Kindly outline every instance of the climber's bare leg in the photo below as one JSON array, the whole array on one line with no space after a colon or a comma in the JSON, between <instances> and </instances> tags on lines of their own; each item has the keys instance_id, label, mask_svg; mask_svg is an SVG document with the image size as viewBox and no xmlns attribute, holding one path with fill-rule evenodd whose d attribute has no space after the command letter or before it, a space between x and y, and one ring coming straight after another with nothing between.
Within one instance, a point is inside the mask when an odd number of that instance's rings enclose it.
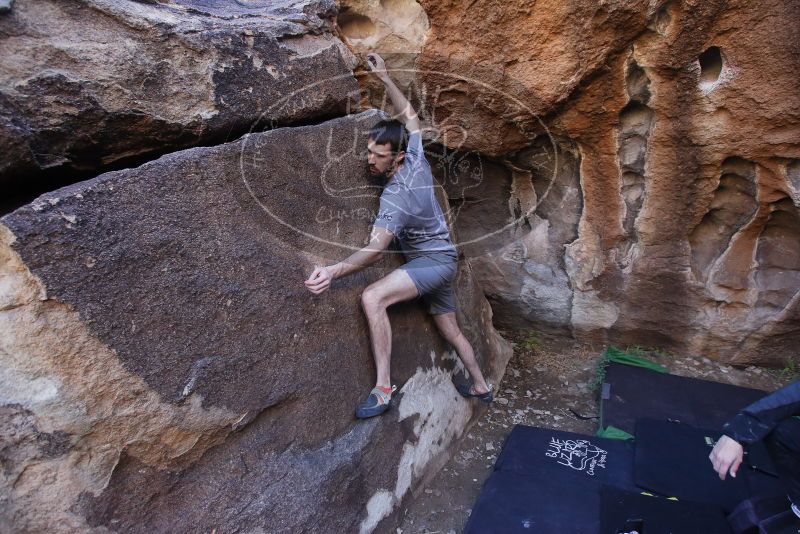
<instances>
[{"instance_id":1,"label":"climber's bare leg","mask_svg":"<svg viewBox=\"0 0 800 534\"><path fill-rule=\"evenodd\" d=\"M401 269L396 269L392 273L368 286L362 293L361 302L369 324L373 354L377 371L376 386L385 387L391 387L390 371L391 353L391 327L386 310L390 305L418 297L418 290L407 272Z\"/></svg>"},{"instance_id":2,"label":"climber's bare leg","mask_svg":"<svg viewBox=\"0 0 800 534\"><path fill-rule=\"evenodd\" d=\"M459 357L469 373L473 383L473 388L472 392L476 394L483 394L488 392L489 388L481 371L470 343L463 334L458 325L455 312L433 315L434 320L441 334L447 341L451 343L456 350Z\"/></svg>"}]
</instances>

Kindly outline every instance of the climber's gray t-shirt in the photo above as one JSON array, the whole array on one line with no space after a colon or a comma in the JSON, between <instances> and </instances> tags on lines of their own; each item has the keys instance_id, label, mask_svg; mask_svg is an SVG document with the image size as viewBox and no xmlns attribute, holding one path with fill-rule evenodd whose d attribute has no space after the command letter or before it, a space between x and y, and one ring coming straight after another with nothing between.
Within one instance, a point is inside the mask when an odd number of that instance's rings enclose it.
<instances>
[{"instance_id":1,"label":"climber's gray t-shirt","mask_svg":"<svg viewBox=\"0 0 800 534\"><path fill-rule=\"evenodd\" d=\"M439 260L443 263L451 263L458 255L451 240L443 211L435 196L435 188L430 166L423 152L421 133L417 131L408 136L408 145L403 163L386 184L380 198L380 207L373 226L386 228L395 235L406 258L410 260L419 257L424 256Z\"/></svg>"}]
</instances>

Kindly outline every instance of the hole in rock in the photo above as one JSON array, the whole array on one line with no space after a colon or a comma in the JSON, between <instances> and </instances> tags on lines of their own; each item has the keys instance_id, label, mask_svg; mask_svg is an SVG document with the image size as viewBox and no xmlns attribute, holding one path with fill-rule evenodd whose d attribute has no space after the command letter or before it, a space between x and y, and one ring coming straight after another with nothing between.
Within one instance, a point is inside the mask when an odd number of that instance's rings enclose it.
<instances>
[{"instance_id":1,"label":"hole in rock","mask_svg":"<svg viewBox=\"0 0 800 534\"><path fill-rule=\"evenodd\" d=\"M644 69L634 61L629 61L627 66L626 85L626 90L631 101L636 101L644 104L648 103L651 96L649 87L650 81Z\"/></svg>"},{"instance_id":2,"label":"hole in rock","mask_svg":"<svg viewBox=\"0 0 800 534\"><path fill-rule=\"evenodd\" d=\"M654 112L647 106L636 102L631 102L622 109L620 113L620 131L626 136L638 135L644 137L648 135L652 125Z\"/></svg>"},{"instance_id":3,"label":"hole in rock","mask_svg":"<svg viewBox=\"0 0 800 534\"><path fill-rule=\"evenodd\" d=\"M340 12L337 22L343 34L352 39L365 39L376 33L376 26L370 18L364 15L354 12L350 8Z\"/></svg>"},{"instance_id":4,"label":"hole in rock","mask_svg":"<svg viewBox=\"0 0 800 534\"><path fill-rule=\"evenodd\" d=\"M624 172L622 176L622 182L621 193L626 205L625 219L623 224L625 230L629 235L633 232L636 218L641 208L644 198L644 189L645 187L643 175L635 172Z\"/></svg>"},{"instance_id":5,"label":"hole in rock","mask_svg":"<svg viewBox=\"0 0 800 534\"><path fill-rule=\"evenodd\" d=\"M714 46L707 49L699 56L698 60L701 68L700 81L702 83L714 83L719 79L723 66L723 59L721 51L718 47Z\"/></svg>"},{"instance_id":6,"label":"hole in rock","mask_svg":"<svg viewBox=\"0 0 800 534\"><path fill-rule=\"evenodd\" d=\"M713 196L709 209L698 226L691 233L689 239L692 249L693 269L698 279L707 279L711 268L716 260L726 252L734 235L747 224L756 212L758 205L756 197L755 168L753 163L737 157L733 157L723 161L721 178Z\"/></svg>"},{"instance_id":7,"label":"hole in rock","mask_svg":"<svg viewBox=\"0 0 800 534\"><path fill-rule=\"evenodd\" d=\"M652 30L664 36L668 31L671 21L672 23L673 16L671 12L674 7L674 2L669 1L661 6L656 13L652 22L647 26Z\"/></svg>"}]
</instances>

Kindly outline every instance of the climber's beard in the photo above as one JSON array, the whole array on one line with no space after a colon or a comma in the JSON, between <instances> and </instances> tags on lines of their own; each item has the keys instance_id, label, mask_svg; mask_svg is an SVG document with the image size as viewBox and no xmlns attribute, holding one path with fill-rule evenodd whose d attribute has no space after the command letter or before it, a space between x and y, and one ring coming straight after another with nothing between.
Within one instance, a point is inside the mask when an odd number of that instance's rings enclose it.
<instances>
[{"instance_id":1,"label":"climber's beard","mask_svg":"<svg viewBox=\"0 0 800 534\"><path fill-rule=\"evenodd\" d=\"M377 180L382 184L386 184L394 172L397 168L397 163L395 162L385 171L381 172L374 167L368 165L368 170L371 177Z\"/></svg>"},{"instance_id":2,"label":"climber's beard","mask_svg":"<svg viewBox=\"0 0 800 534\"><path fill-rule=\"evenodd\" d=\"M385 171L381 172L375 168L370 166L368 169L371 177L379 182L379 183L384 184L387 182L390 176L390 172L393 170L391 167Z\"/></svg>"}]
</instances>

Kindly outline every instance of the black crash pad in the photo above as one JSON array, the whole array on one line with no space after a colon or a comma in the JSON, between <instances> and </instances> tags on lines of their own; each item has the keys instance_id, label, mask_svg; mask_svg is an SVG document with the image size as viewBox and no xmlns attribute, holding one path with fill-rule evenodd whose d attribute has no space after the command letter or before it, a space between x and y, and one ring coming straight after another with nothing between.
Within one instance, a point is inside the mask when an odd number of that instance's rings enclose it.
<instances>
[{"instance_id":1,"label":"black crash pad","mask_svg":"<svg viewBox=\"0 0 800 534\"><path fill-rule=\"evenodd\" d=\"M516 425L511 431L495 464L495 470L514 472L518 474L539 476L543 478L576 476L596 479L603 483L634 490L633 471L634 448L632 442L601 438L574 433L522 425Z\"/></svg>"},{"instance_id":2,"label":"black crash pad","mask_svg":"<svg viewBox=\"0 0 800 534\"><path fill-rule=\"evenodd\" d=\"M699 428L720 429L743 408L766 395L764 391L652 371L648 369L612 362L606 366L601 397L601 428L612 426L633 434L636 420L644 418L679 421Z\"/></svg>"},{"instance_id":3,"label":"black crash pad","mask_svg":"<svg viewBox=\"0 0 800 534\"><path fill-rule=\"evenodd\" d=\"M603 485L618 485L625 489L635 490L633 483L633 466L634 452L632 443L561 431L517 425L509 435L495 465L495 471L485 483L471 514L465 532L470 534L497 533L595 533L599 530L600 490Z\"/></svg>"},{"instance_id":4,"label":"black crash pad","mask_svg":"<svg viewBox=\"0 0 800 534\"><path fill-rule=\"evenodd\" d=\"M717 431L700 429L681 423L643 419L637 422L635 429L635 451L634 478L636 485L664 496L673 496L680 499L718 506L729 512L745 499L764 495L775 495L786 491L779 479L743 465L735 478L728 476L725 481L720 480L708 458L714 444L722 434Z\"/></svg>"},{"instance_id":5,"label":"black crash pad","mask_svg":"<svg viewBox=\"0 0 800 534\"><path fill-rule=\"evenodd\" d=\"M786 495L759 497L748 499L740 503L728 517L728 520L733 534L758 534L760 526L764 521L767 525L769 520L790 510L790 501Z\"/></svg>"},{"instance_id":6,"label":"black crash pad","mask_svg":"<svg viewBox=\"0 0 800 534\"><path fill-rule=\"evenodd\" d=\"M639 531L648 534L731 534L731 530L722 510L718 507L636 493L609 486L604 486L601 490L600 519L600 533L607 534L630 531L623 528L626 524L641 524L643 528Z\"/></svg>"},{"instance_id":7,"label":"black crash pad","mask_svg":"<svg viewBox=\"0 0 800 534\"><path fill-rule=\"evenodd\" d=\"M600 482L589 477L576 477L571 475L566 477L543 478L539 476L523 475L507 471L495 471L486 481L469 518L463 534L481 534L584 533L588 534L599 532Z\"/></svg>"},{"instance_id":8,"label":"black crash pad","mask_svg":"<svg viewBox=\"0 0 800 534\"><path fill-rule=\"evenodd\" d=\"M768 519L763 520L759 524L758 534L796 534L800 533L800 519L791 511L786 511Z\"/></svg>"}]
</instances>

